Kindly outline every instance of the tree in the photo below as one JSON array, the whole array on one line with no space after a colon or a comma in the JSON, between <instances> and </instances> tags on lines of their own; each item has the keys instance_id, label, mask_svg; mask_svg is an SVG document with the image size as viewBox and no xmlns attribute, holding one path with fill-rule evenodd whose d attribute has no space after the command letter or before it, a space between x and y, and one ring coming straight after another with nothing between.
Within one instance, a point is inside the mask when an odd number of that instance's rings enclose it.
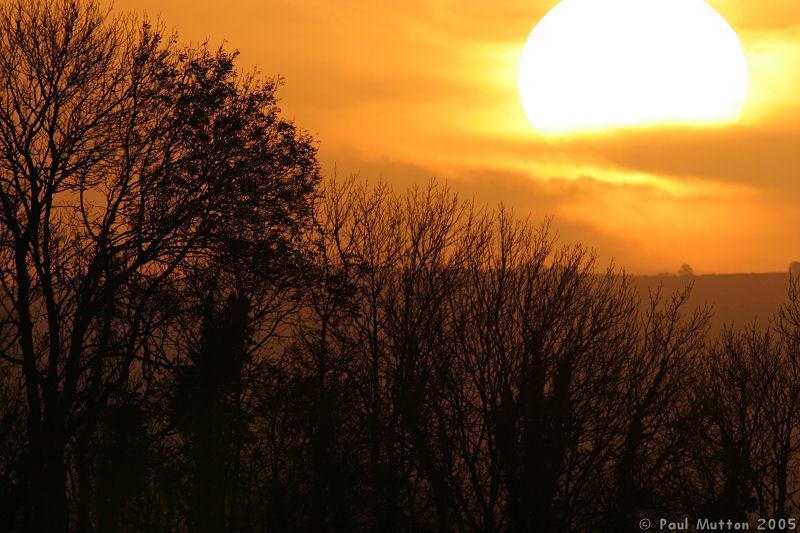
<instances>
[{"instance_id":1,"label":"tree","mask_svg":"<svg viewBox=\"0 0 800 533\"><path fill-rule=\"evenodd\" d=\"M209 99L206 116L195 122L198 149L210 141L217 150L206 151L197 175L233 183L230 192L237 200L224 205L210 231L205 250L181 264L179 282L171 285L168 297L184 306L173 326L176 340L174 347L179 354L190 354L187 363L179 362L172 400L183 407L173 414L188 440L187 455L194 468L191 485L195 493L188 521L198 530L237 529L243 493L238 477L244 440L249 433L246 400L252 380L247 377L257 371L256 351L272 339L283 320L297 305L302 269L308 262L300 246L302 236L311 220L312 197L319 178L314 141L279 116L274 82L263 83L251 77L238 75L234 67L235 53L184 50L179 60L186 65L193 88ZM200 404L207 406L198 417L192 414Z\"/></svg>"},{"instance_id":2,"label":"tree","mask_svg":"<svg viewBox=\"0 0 800 533\"><path fill-rule=\"evenodd\" d=\"M712 495L700 511L704 516L741 521L746 519L748 514L758 510L755 494L760 469L766 468L764 451L761 447L762 439L771 440L771 429L768 419L768 405L774 399L768 390L772 385L783 386L778 379L780 360L773 336L752 326L749 330L737 331L729 329L724 332L708 357L707 382L703 384L701 392L707 417L707 430L701 435L711 444L715 461L708 469L706 479L711 480L711 486L706 488L706 493Z\"/></svg>"},{"instance_id":3,"label":"tree","mask_svg":"<svg viewBox=\"0 0 800 533\"><path fill-rule=\"evenodd\" d=\"M682 454L694 447L694 435L690 429L695 422L692 403L686 399L686 391L694 388L693 369L703 352L710 314L710 310L701 308L689 314L685 308L691 292L691 286L665 298L660 289L652 292L642 316L633 323L634 347L623 360L617 385L619 392L617 410L611 410L622 429L619 441L609 443L609 448L620 447L612 454L613 474L612 479L613 495L607 505L606 524L616 531L635 531L640 513L654 512L666 515L674 511L669 506L679 499L674 480ZM614 398L613 393L605 392L607 398Z\"/></svg>"},{"instance_id":4,"label":"tree","mask_svg":"<svg viewBox=\"0 0 800 533\"><path fill-rule=\"evenodd\" d=\"M147 23L139 25L129 17L111 17L93 2L79 3L66 0L19 0L0 7L0 243L3 301L10 313L3 327L3 360L19 368L24 378L28 450L25 529L58 532L67 530L66 457L75 436L84 431L91 435L110 396L125 386L137 366L148 362L152 330L161 323L154 297L214 251L231 236L231 227L245 233L250 227L247 223L267 200L279 233L293 226L291 213L318 180L313 143L277 116L273 84L257 84L234 75L233 54L177 50L173 39L166 41ZM276 253L283 241L275 239Z\"/></svg>"},{"instance_id":5,"label":"tree","mask_svg":"<svg viewBox=\"0 0 800 533\"><path fill-rule=\"evenodd\" d=\"M247 421L238 407L243 387L243 370L248 361L248 350L252 337L250 329L250 306L246 299L232 296L220 306L212 300L206 303L205 315L202 320L202 334L198 348L190 355L191 363L181 368L176 380L174 415L177 425L187 436L192 474L190 512L190 524L193 531L226 532L226 505L231 485L237 480L231 480L230 473L234 471L232 445L237 441L236 437L246 430Z\"/></svg>"}]
</instances>

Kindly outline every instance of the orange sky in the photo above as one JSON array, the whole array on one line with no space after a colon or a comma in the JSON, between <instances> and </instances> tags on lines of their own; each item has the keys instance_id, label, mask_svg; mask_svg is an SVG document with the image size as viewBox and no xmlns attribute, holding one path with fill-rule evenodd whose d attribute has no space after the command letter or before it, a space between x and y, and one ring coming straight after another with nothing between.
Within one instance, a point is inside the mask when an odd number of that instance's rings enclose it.
<instances>
[{"instance_id":1,"label":"orange sky","mask_svg":"<svg viewBox=\"0 0 800 533\"><path fill-rule=\"evenodd\" d=\"M794 0L708 0L737 31L745 50L750 71L750 98L738 125L707 129L650 129L568 139L545 139L527 123L517 92L517 68L522 48L534 24L558 2L554 0L252 0L220 2L216 0L115 0L115 9L156 15L185 42L223 42L241 51L241 67L258 69L266 78L279 74L286 79L280 93L284 113L318 138L324 172L382 178L400 188L435 177L446 179L456 191L491 205L501 201L535 220L552 214L563 241L581 241L595 248L601 257L636 273L675 272L681 263L688 262L699 272L784 271L791 260L800 259L800 4Z\"/></svg>"}]
</instances>

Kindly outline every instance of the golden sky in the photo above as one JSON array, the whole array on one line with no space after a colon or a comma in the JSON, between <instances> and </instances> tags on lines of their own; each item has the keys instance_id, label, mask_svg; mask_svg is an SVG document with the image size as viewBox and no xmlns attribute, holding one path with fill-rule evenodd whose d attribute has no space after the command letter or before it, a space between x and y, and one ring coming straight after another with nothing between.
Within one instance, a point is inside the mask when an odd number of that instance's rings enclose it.
<instances>
[{"instance_id":1,"label":"golden sky","mask_svg":"<svg viewBox=\"0 0 800 533\"><path fill-rule=\"evenodd\" d=\"M519 58L530 31L557 0L228 0L115 0L115 9L156 15L185 42L226 43L241 52L241 67L258 69L265 78L280 75L286 80L280 91L282 111L320 140L320 158L325 172L385 179L398 189L436 177L447 180L453 189L482 203L505 203L519 214L537 220L552 214L563 242L581 241L595 248L603 261L611 259L633 273L673 272L686 261L699 273L784 271L791 260L800 259L800 1L791 0L708 0L736 31L744 47L750 73L750 94L742 117L736 125L711 128L654 128L564 139L548 139L535 132L526 120L517 91Z\"/></svg>"}]
</instances>

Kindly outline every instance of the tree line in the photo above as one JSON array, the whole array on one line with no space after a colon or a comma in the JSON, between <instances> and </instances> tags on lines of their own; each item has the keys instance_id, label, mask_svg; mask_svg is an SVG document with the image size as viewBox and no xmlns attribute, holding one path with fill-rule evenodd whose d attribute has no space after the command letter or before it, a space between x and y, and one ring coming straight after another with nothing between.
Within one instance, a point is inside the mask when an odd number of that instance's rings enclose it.
<instances>
[{"instance_id":1,"label":"tree line","mask_svg":"<svg viewBox=\"0 0 800 533\"><path fill-rule=\"evenodd\" d=\"M787 277L787 300L768 326L730 327L714 339L707 333L712 311L687 305L691 289L642 297L617 267L603 267L585 247L559 245L547 221L539 225L461 199L440 182L397 193L384 183L321 178L314 139L281 115L276 94L281 80L266 81L239 71L233 52L185 46L148 21L112 14L91 1L13 0L0 9L0 529L12 532L508 531L513 532L639 531L639 518L692 516L741 520L789 517L798 511L800 365L800 277Z\"/></svg>"}]
</instances>

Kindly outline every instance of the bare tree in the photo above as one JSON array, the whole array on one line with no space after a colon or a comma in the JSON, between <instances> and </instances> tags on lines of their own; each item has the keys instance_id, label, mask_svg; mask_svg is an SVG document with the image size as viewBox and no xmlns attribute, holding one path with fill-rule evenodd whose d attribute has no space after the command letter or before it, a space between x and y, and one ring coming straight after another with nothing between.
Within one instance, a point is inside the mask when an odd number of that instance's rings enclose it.
<instances>
[{"instance_id":1,"label":"bare tree","mask_svg":"<svg viewBox=\"0 0 800 533\"><path fill-rule=\"evenodd\" d=\"M232 74L233 55L181 52L146 23L138 26L131 18L111 17L94 4L54 0L6 3L0 10L0 220L5 230L2 242L4 303L8 308L2 359L20 367L25 380L29 461L26 527L31 530L64 531L67 526L66 458L73 438L84 429L92 432L101 407L111 393L126 382L136 361L146 357L153 295L188 262L203 255L230 235L231 218L249 211L269 193L281 195L290 188L258 187L257 175L274 176L268 183L290 182L307 170L306 195L315 180L314 146L302 139L298 144L293 126L276 120L272 86L243 88ZM309 161L291 168L283 163L280 147L293 144Z\"/></svg>"},{"instance_id":2,"label":"bare tree","mask_svg":"<svg viewBox=\"0 0 800 533\"><path fill-rule=\"evenodd\" d=\"M688 313L686 306L692 288L688 287L664 299L660 289L651 293L649 302L638 320L633 323L635 343L620 369L618 388L617 420L621 423L621 438L609 446L613 452L612 497L607 507L607 525L618 531L633 531L637 529L639 515L648 512L673 513L671 504L678 499L674 480L681 472L682 456L694 446L693 425L695 421L690 393L695 387L694 372L703 354L710 315L710 310L702 308Z\"/></svg>"},{"instance_id":3,"label":"bare tree","mask_svg":"<svg viewBox=\"0 0 800 533\"><path fill-rule=\"evenodd\" d=\"M293 363L308 369L325 400L319 420L342 420L343 412L355 413L366 429L363 441L351 441L341 421L309 436L312 452L323 436L329 462L349 443L354 452L345 462L365 465L367 491L361 495L373 513L367 522L384 531L409 527L466 531L527 530L534 522L553 531L589 529L612 522L630 527L634 515L655 507L689 437L689 401L684 392L691 389L690 369L701 348L707 314L683 312L689 291L665 300L658 292L643 311L626 277L611 270L598 274L593 257L580 247L556 249L547 224L537 229L502 210L494 215L475 210L435 184L399 197L382 185L375 188L351 181L327 186L315 243L321 271L309 290L308 310L298 331L307 359ZM345 400L348 387L360 391L357 405ZM331 525L332 515L318 512L316 526ZM319 465L311 470L326 484Z\"/></svg>"},{"instance_id":4,"label":"bare tree","mask_svg":"<svg viewBox=\"0 0 800 533\"><path fill-rule=\"evenodd\" d=\"M761 328L754 324L743 330L726 329L706 360L706 377L701 386L700 395L705 416L699 424L706 446L698 446L697 477L701 491L713 495L701 509L699 513L718 518L746 520L750 513L784 519L797 509L796 495L798 488L795 474L799 451L797 410L800 405L797 352L792 340L796 333L790 317L797 300L791 299L783 308L774 328Z\"/></svg>"}]
</instances>

